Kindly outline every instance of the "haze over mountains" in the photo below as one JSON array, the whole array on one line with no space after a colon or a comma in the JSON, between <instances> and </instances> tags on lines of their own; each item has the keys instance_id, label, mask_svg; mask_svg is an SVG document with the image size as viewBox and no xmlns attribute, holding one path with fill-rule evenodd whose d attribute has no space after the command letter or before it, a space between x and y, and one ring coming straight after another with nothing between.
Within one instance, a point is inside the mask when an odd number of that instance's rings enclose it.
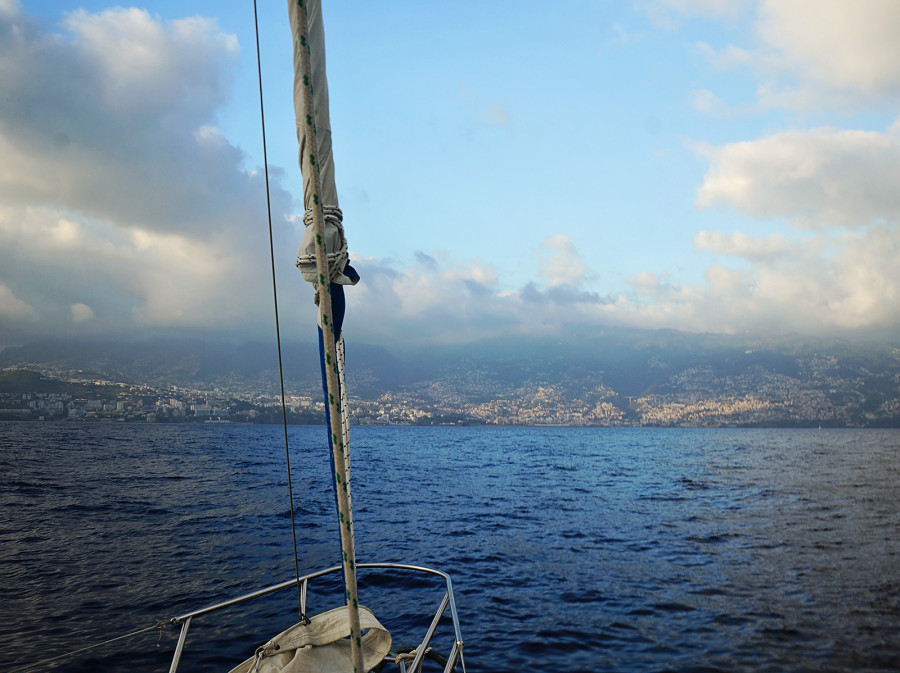
<instances>
[{"instance_id":1,"label":"haze over mountains","mask_svg":"<svg viewBox=\"0 0 900 673\"><path fill-rule=\"evenodd\" d=\"M777 338L690 334L667 331L612 329L560 339L520 338L484 341L464 346L436 346L392 352L382 347L353 342L348 348L348 388L358 402L380 402L379 415L386 400L412 417L425 413L491 423L649 424L660 425L900 425L900 343L867 343L796 337ZM83 376L114 381L235 393L275 393L279 385L275 344L174 340L81 343L44 341L1 351L0 366L37 369L63 376L79 370ZM282 347L287 392L306 395L319 395L318 353L315 344L291 342Z\"/></svg>"}]
</instances>

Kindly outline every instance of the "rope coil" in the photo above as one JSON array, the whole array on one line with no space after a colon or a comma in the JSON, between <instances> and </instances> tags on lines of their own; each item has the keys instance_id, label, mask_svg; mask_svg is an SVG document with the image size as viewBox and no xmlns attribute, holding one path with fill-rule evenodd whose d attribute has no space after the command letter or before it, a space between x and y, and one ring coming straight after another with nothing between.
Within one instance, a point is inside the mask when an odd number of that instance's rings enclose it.
<instances>
[{"instance_id":1,"label":"rope coil","mask_svg":"<svg viewBox=\"0 0 900 673\"><path fill-rule=\"evenodd\" d=\"M344 229L342 224L343 216L341 209L335 206L324 206L322 210L324 218L327 239L326 244L327 253L326 257L329 274L328 281L344 285L356 284L357 280L344 274L349 261L349 257ZM295 264L308 282L318 285L318 276L314 235L315 231L314 214L312 209L307 209L304 214L303 221L306 227Z\"/></svg>"}]
</instances>

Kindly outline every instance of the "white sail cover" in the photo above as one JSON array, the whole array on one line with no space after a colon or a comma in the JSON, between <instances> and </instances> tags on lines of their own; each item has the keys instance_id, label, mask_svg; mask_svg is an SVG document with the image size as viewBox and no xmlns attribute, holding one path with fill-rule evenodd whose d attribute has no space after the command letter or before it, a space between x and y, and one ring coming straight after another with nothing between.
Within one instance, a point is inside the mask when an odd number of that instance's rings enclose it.
<instances>
[{"instance_id":1,"label":"white sail cover","mask_svg":"<svg viewBox=\"0 0 900 673\"><path fill-rule=\"evenodd\" d=\"M233 669L230 673L335 673L353 671L350 641L345 637L349 630L348 609L344 606L315 616L306 624L300 623L281 633L257 650L257 654ZM364 670L369 671L380 663L387 655L391 646L391 636L368 609L359 606Z\"/></svg>"},{"instance_id":2,"label":"white sail cover","mask_svg":"<svg viewBox=\"0 0 900 673\"><path fill-rule=\"evenodd\" d=\"M315 117L320 186L326 222L325 242L332 282L344 285L356 284L358 280L354 272L350 276L343 274L347 261L347 243L344 234L336 187L329 110L329 101L325 62L325 39L320 0L306 0L313 95L313 105ZM303 11L296 0L288 0L289 16L294 42L294 101L299 147L299 161L302 174L306 229L298 252L297 263L305 280L317 285L318 277L316 268L314 230L312 226L313 168L307 148L307 120L303 99L304 85L300 57L303 47L298 41L299 28Z\"/></svg>"}]
</instances>

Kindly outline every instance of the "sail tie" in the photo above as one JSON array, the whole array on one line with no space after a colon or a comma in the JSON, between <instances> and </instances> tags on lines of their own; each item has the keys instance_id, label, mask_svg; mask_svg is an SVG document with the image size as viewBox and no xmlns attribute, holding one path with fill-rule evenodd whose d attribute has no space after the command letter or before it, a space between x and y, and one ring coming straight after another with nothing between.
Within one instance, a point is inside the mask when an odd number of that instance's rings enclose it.
<instances>
[{"instance_id":1,"label":"sail tie","mask_svg":"<svg viewBox=\"0 0 900 673\"><path fill-rule=\"evenodd\" d=\"M326 255L330 282L342 285L355 285L360 279L350 265L346 239L342 223L343 215L340 207L327 205L322 208L325 223ZM314 213L312 209L307 209L303 218L305 229L296 260L296 265L306 281L317 285L319 281L316 257Z\"/></svg>"}]
</instances>

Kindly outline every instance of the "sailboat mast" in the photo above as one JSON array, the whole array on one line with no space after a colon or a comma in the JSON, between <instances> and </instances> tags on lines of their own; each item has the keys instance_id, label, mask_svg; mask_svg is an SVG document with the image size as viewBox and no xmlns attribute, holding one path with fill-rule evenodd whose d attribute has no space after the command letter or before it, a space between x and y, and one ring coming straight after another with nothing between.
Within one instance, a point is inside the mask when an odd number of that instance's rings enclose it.
<instances>
[{"instance_id":1,"label":"sailboat mast","mask_svg":"<svg viewBox=\"0 0 900 673\"><path fill-rule=\"evenodd\" d=\"M324 44L320 0L287 0L294 39L295 71L295 105L299 93L302 98L303 116L297 115L298 135L302 126L305 143L301 142L301 169L305 165L309 168L304 173L304 200L311 215L315 241L316 283L323 348L327 404L337 500L344 575L350 630L351 655L355 673L364 673L362 654L354 540L350 504L349 472L345 458L337 347L338 329L335 325L332 301L332 284L333 270L329 269L326 233L325 207L337 208L335 191L332 203L326 203L323 195L316 109L316 96L321 103L323 94L327 113L327 84L324 78ZM319 82L313 78L314 69L322 74ZM310 43L310 34L320 39L314 44ZM321 59L313 67L312 58Z\"/></svg>"}]
</instances>

